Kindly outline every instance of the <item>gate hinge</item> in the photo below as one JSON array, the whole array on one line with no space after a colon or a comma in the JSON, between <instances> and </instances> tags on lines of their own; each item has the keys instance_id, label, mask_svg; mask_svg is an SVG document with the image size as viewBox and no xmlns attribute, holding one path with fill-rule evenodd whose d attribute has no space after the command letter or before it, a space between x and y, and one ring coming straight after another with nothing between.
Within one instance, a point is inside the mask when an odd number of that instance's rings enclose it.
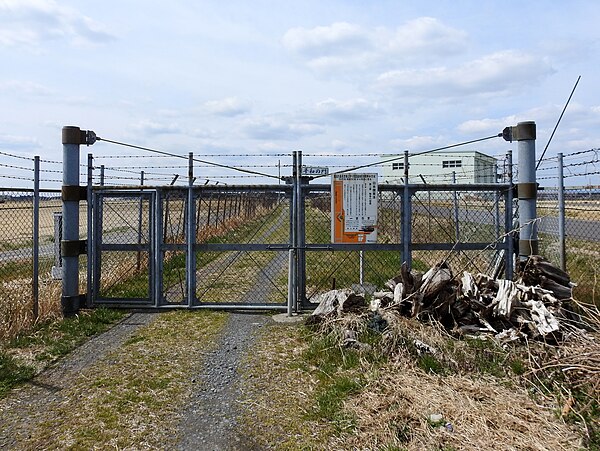
<instances>
[{"instance_id":1,"label":"gate hinge","mask_svg":"<svg viewBox=\"0 0 600 451\"><path fill-rule=\"evenodd\" d=\"M87 186L73 185L63 185L61 189L61 196L63 201L73 201L78 202L83 200L87 200Z\"/></svg>"},{"instance_id":2,"label":"gate hinge","mask_svg":"<svg viewBox=\"0 0 600 451\"><path fill-rule=\"evenodd\" d=\"M61 255L64 259L64 257L76 257L80 255L87 254L87 240L61 240Z\"/></svg>"}]
</instances>

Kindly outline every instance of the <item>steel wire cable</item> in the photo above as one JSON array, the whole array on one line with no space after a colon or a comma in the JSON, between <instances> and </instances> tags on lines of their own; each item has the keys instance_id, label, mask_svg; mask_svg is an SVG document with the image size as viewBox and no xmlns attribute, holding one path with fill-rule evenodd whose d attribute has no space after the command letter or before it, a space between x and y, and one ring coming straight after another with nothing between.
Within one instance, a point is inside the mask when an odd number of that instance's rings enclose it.
<instances>
[{"instance_id":1,"label":"steel wire cable","mask_svg":"<svg viewBox=\"0 0 600 451\"><path fill-rule=\"evenodd\" d=\"M497 134L486 137L445 146L411 154L409 154L409 158L411 157L423 155L438 151L457 147L488 140L500 137L502 137L502 133ZM373 163L357 166L344 170L335 172L328 175L332 175L345 173L374 166L404 159L404 155L400 156ZM313 178L316 178L324 177L324 175L320 175Z\"/></svg>"},{"instance_id":2,"label":"steel wire cable","mask_svg":"<svg viewBox=\"0 0 600 451\"><path fill-rule=\"evenodd\" d=\"M182 155L174 154L156 149L121 142L104 138L97 137L97 140L106 142L121 146L133 148L146 151L151 153L155 153L160 155L164 155L176 158L188 159L190 157ZM248 173L265 177L278 179L280 177L249 170L237 168L227 165L202 160L192 157L192 161L206 164L217 167Z\"/></svg>"}]
</instances>

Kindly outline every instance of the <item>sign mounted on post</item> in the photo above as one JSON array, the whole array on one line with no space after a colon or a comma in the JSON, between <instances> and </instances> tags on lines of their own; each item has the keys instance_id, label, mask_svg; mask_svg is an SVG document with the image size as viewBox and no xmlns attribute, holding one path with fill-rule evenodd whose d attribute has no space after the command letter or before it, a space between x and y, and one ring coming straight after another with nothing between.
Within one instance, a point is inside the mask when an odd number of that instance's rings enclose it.
<instances>
[{"instance_id":1,"label":"sign mounted on post","mask_svg":"<svg viewBox=\"0 0 600 451\"><path fill-rule=\"evenodd\" d=\"M329 174L329 167L304 166L304 164L301 168L301 176L325 176Z\"/></svg>"},{"instance_id":2,"label":"sign mounted on post","mask_svg":"<svg viewBox=\"0 0 600 451\"><path fill-rule=\"evenodd\" d=\"M370 173L366 174L333 174L331 185L331 210L332 214L331 231L333 243L375 243L377 239L378 175Z\"/></svg>"}]
</instances>

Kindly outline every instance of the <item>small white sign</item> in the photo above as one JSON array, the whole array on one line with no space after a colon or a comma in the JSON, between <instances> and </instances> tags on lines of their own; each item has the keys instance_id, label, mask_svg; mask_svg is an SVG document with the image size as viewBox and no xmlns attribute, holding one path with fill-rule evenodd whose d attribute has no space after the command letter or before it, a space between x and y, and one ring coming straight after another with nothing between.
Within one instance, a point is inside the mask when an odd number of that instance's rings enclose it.
<instances>
[{"instance_id":1,"label":"small white sign","mask_svg":"<svg viewBox=\"0 0 600 451\"><path fill-rule=\"evenodd\" d=\"M325 176L329 174L329 168L327 167L305 166L301 166L301 175L304 176Z\"/></svg>"}]
</instances>

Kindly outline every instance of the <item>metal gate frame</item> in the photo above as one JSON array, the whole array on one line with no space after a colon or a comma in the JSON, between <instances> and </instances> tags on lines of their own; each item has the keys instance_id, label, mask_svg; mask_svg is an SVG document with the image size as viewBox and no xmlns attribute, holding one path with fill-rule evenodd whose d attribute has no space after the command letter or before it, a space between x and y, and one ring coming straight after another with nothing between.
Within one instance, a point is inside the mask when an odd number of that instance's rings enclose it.
<instances>
[{"instance_id":1,"label":"metal gate frame","mask_svg":"<svg viewBox=\"0 0 600 451\"><path fill-rule=\"evenodd\" d=\"M198 299L196 291L197 273L196 258L197 252L248 252L271 251L288 252L292 246L290 242L284 243L196 243L196 204L203 194L215 192L250 192L254 191L280 193L283 199L291 203L292 189L289 185L258 185L245 186L230 185L226 186L196 186L187 188L174 186L144 187L142 192L139 187L92 187L92 223L89 250L91 262L90 306L99 306L144 309L165 309L182 308L195 309L208 308L212 309L267 310L287 310L287 303L246 302L202 302ZM148 298L137 298L101 297L102 252L133 252L147 252L149 256L148 279ZM102 231L104 215L104 203L107 198L116 198L149 201L148 243L105 243ZM178 302L168 302L163 295L165 289L163 280L164 266L164 254L169 251L184 252L186 256L185 297ZM165 241L163 232L166 226L163 222L164 213L163 202L172 192L177 193L184 202L185 216L185 238L183 242L169 243ZM290 238L292 235L292 223L290 219ZM290 217L294 216L290 207Z\"/></svg>"}]
</instances>

